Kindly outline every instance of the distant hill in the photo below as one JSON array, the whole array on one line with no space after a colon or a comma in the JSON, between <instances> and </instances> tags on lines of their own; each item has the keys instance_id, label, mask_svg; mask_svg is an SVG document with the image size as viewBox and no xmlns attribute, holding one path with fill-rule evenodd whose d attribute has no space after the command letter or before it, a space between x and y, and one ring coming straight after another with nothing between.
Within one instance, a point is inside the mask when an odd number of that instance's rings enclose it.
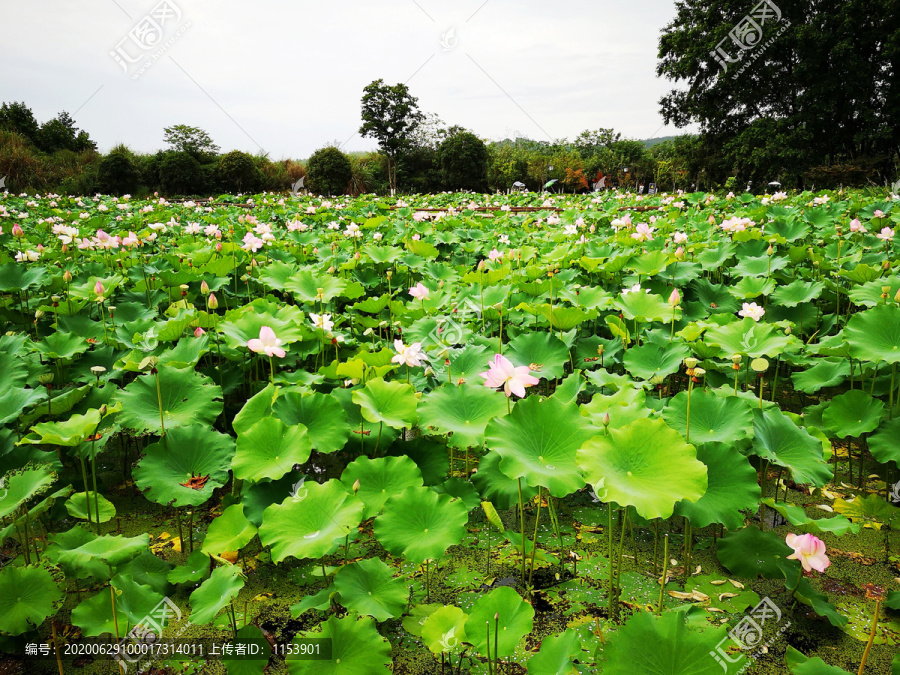
<instances>
[{"instance_id":1,"label":"distant hill","mask_svg":"<svg viewBox=\"0 0 900 675\"><path fill-rule=\"evenodd\" d=\"M665 136L663 137L657 137L649 139L644 139L640 142L644 143L645 147L649 148L660 143L667 141L672 140L676 138L676 136Z\"/></svg>"}]
</instances>

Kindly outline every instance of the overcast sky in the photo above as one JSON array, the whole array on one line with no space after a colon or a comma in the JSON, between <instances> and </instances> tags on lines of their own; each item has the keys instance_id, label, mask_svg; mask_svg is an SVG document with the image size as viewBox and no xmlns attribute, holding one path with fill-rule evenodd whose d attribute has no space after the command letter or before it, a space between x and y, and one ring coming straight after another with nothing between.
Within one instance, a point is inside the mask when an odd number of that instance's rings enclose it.
<instances>
[{"instance_id":1,"label":"overcast sky","mask_svg":"<svg viewBox=\"0 0 900 675\"><path fill-rule=\"evenodd\" d=\"M361 92L370 81L406 82L423 112L436 113L444 122L469 128L482 137L496 140L517 134L536 139L572 138L585 129L612 127L627 137L646 138L683 132L663 125L657 101L671 86L655 76L658 37L675 12L673 0L644 0L638 3L578 0L561 4L520 0L404 0L323 2L159 0L31 0L24 2L2 1L4 38L0 46L0 101L26 101L40 123L66 109L104 151L121 142L142 153L163 148L163 128L177 123L205 128L223 150L266 151L272 159L308 157L315 149L336 141L347 151L373 149L376 143L359 137Z\"/></svg>"}]
</instances>

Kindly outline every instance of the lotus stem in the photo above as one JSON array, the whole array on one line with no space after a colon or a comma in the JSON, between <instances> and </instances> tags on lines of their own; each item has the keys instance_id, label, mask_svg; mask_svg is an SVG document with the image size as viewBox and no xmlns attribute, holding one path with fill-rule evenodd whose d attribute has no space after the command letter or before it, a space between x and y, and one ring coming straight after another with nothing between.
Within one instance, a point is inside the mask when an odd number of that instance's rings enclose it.
<instances>
[{"instance_id":1,"label":"lotus stem","mask_svg":"<svg viewBox=\"0 0 900 675\"><path fill-rule=\"evenodd\" d=\"M668 534L664 534L664 557L663 573L661 579L661 584L658 607L657 608L657 616L660 616L663 606L663 601L668 569Z\"/></svg>"},{"instance_id":2,"label":"lotus stem","mask_svg":"<svg viewBox=\"0 0 900 675\"><path fill-rule=\"evenodd\" d=\"M495 670L499 671L499 651L498 647L499 633L499 612L497 612L494 617L495 621L494 644L494 652L495 666Z\"/></svg>"},{"instance_id":3,"label":"lotus stem","mask_svg":"<svg viewBox=\"0 0 900 675\"><path fill-rule=\"evenodd\" d=\"M99 497L96 474L96 461L95 442L99 425L99 423L93 433L91 443L91 462L92 478L94 493L95 506L96 524L96 531L99 536L100 532L99 505ZM86 501L90 502L90 496L86 494Z\"/></svg>"},{"instance_id":4,"label":"lotus stem","mask_svg":"<svg viewBox=\"0 0 900 675\"><path fill-rule=\"evenodd\" d=\"M685 574L685 582L686 584L691 575L692 559L692 546L693 538L692 527L686 516L684 522L684 542Z\"/></svg>"},{"instance_id":5,"label":"lotus stem","mask_svg":"<svg viewBox=\"0 0 900 675\"><path fill-rule=\"evenodd\" d=\"M616 581L615 588L616 594L614 608L617 616L618 610L618 597L620 590L620 581L623 551L626 528L628 520L628 515L627 506L624 509L620 509L621 517L621 525L620 539L617 553L616 568Z\"/></svg>"},{"instance_id":6,"label":"lotus stem","mask_svg":"<svg viewBox=\"0 0 900 675\"><path fill-rule=\"evenodd\" d=\"M486 620L486 636L487 658L489 671L489 675L493 675L494 672L490 649L490 625L488 620Z\"/></svg>"},{"instance_id":7,"label":"lotus stem","mask_svg":"<svg viewBox=\"0 0 900 675\"><path fill-rule=\"evenodd\" d=\"M175 506L175 514L178 527L179 535L179 539L181 547L182 554L185 555L185 550L183 532L180 513L179 509Z\"/></svg>"},{"instance_id":8,"label":"lotus stem","mask_svg":"<svg viewBox=\"0 0 900 675\"><path fill-rule=\"evenodd\" d=\"M119 632L116 607L115 594L115 590L110 582L111 604L114 623L116 643L119 641ZM122 664L121 660L117 660L120 673L124 674L123 664Z\"/></svg>"},{"instance_id":9,"label":"lotus stem","mask_svg":"<svg viewBox=\"0 0 900 675\"><path fill-rule=\"evenodd\" d=\"M801 564L798 575L797 580L794 585L791 589L794 600L791 608L792 612L796 605L798 600L796 594L799 584L802 579L803 572L803 568Z\"/></svg>"},{"instance_id":10,"label":"lotus stem","mask_svg":"<svg viewBox=\"0 0 900 675\"><path fill-rule=\"evenodd\" d=\"M188 531L188 544L189 552L193 552L193 528L194 510L193 506L189 514Z\"/></svg>"},{"instance_id":11,"label":"lotus stem","mask_svg":"<svg viewBox=\"0 0 900 675\"><path fill-rule=\"evenodd\" d=\"M522 561L521 565L522 585L525 586L525 553L526 549L525 542L526 541L525 534L524 507L523 496L522 492L521 477L518 480L519 505L520 517L520 526L522 538Z\"/></svg>"},{"instance_id":12,"label":"lotus stem","mask_svg":"<svg viewBox=\"0 0 900 675\"><path fill-rule=\"evenodd\" d=\"M538 525L540 517L542 502L542 489L539 485L537 500L537 511L535 521L533 541L533 547L530 566L529 579L529 587L532 586L537 546Z\"/></svg>"},{"instance_id":13,"label":"lotus stem","mask_svg":"<svg viewBox=\"0 0 900 675\"><path fill-rule=\"evenodd\" d=\"M161 435L165 438L166 432L164 422L164 416L160 384L159 380L158 371L154 366L153 370L155 371L156 383L160 416L161 428Z\"/></svg>"},{"instance_id":14,"label":"lotus stem","mask_svg":"<svg viewBox=\"0 0 900 675\"><path fill-rule=\"evenodd\" d=\"M889 396L890 406L889 419L892 419L894 415L894 395L895 387L896 367L896 363L893 363L891 370L891 380Z\"/></svg>"},{"instance_id":15,"label":"lotus stem","mask_svg":"<svg viewBox=\"0 0 900 675\"><path fill-rule=\"evenodd\" d=\"M52 639L58 667L59 675L63 675L63 669L59 647L57 640L57 634L55 621L51 620Z\"/></svg>"},{"instance_id":16,"label":"lotus stem","mask_svg":"<svg viewBox=\"0 0 900 675\"><path fill-rule=\"evenodd\" d=\"M30 530L30 518L27 502L22 505L24 520L25 539L24 546L26 554L26 562L30 564L31 560L30 548L32 541Z\"/></svg>"},{"instance_id":17,"label":"lotus stem","mask_svg":"<svg viewBox=\"0 0 900 675\"><path fill-rule=\"evenodd\" d=\"M85 492L88 524L92 525L91 508L90 503L88 482L86 472L86 467L83 454L79 452L79 457L82 473Z\"/></svg>"},{"instance_id":18,"label":"lotus stem","mask_svg":"<svg viewBox=\"0 0 900 675\"><path fill-rule=\"evenodd\" d=\"M864 651L859 669L857 675L862 675L865 667L870 650L876 636L880 607L881 600L879 597L876 601L876 605L871 628L866 647Z\"/></svg>"},{"instance_id":19,"label":"lotus stem","mask_svg":"<svg viewBox=\"0 0 900 675\"><path fill-rule=\"evenodd\" d=\"M380 444L380 440L382 433L383 426L383 422L379 422L379 430L377 438L376 443L374 454L377 456L378 449Z\"/></svg>"},{"instance_id":20,"label":"lotus stem","mask_svg":"<svg viewBox=\"0 0 900 675\"><path fill-rule=\"evenodd\" d=\"M609 582L608 605L608 616L612 621L613 611L613 528L612 505L609 501L607 504L608 512L608 542Z\"/></svg>"},{"instance_id":21,"label":"lotus stem","mask_svg":"<svg viewBox=\"0 0 900 675\"><path fill-rule=\"evenodd\" d=\"M685 439L689 444L690 440L690 407L691 397L693 386L693 375L689 375L688 388L687 404L686 413L686 435Z\"/></svg>"}]
</instances>

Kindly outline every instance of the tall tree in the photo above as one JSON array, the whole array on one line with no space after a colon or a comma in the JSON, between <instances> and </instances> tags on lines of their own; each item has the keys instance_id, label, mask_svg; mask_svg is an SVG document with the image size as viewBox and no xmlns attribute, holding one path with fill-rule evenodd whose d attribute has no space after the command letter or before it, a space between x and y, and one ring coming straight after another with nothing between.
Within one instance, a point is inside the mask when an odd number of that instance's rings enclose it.
<instances>
[{"instance_id":1,"label":"tall tree","mask_svg":"<svg viewBox=\"0 0 900 675\"><path fill-rule=\"evenodd\" d=\"M5 129L19 134L27 139L36 145L38 141L39 126L30 108L23 102L13 102L9 103L4 103L0 108L0 129Z\"/></svg>"},{"instance_id":2,"label":"tall tree","mask_svg":"<svg viewBox=\"0 0 900 675\"><path fill-rule=\"evenodd\" d=\"M671 91L659 101L664 119L680 127L698 123L707 141L729 154L735 170L749 177L777 173L796 177L799 182L812 166L845 162L870 162L882 174L888 174L900 150L900 17L895 0L848 0L840 3L803 0L792 2L729 0L713 3L677 0L675 18L664 30L659 43L658 74L686 86Z\"/></svg>"},{"instance_id":3,"label":"tall tree","mask_svg":"<svg viewBox=\"0 0 900 675\"><path fill-rule=\"evenodd\" d=\"M40 128L38 135L38 146L45 152L50 153L62 150L69 150L77 152L88 150L96 150L96 144L85 131L80 131L75 125L74 119L66 112L62 110L57 117L44 123Z\"/></svg>"},{"instance_id":4,"label":"tall tree","mask_svg":"<svg viewBox=\"0 0 900 675\"><path fill-rule=\"evenodd\" d=\"M195 157L201 157L205 155L216 155L220 149L213 141L207 132L199 128L186 125L175 125L164 129L164 141L177 151L188 153Z\"/></svg>"},{"instance_id":5,"label":"tall tree","mask_svg":"<svg viewBox=\"0 0 900 675\"><path fill-rule=\"evenodd\" d=\"M406 85L401 83L391 86L386 85L382 79L378 79L365 87L362 99L362 125L359 132L363 137L375 138L387 159L389 182L392 193L397 187L397 169L399 159L410 146L415 131L425 116L419 111L417 99L410 94Z\"/></svg>"}]
</instances>

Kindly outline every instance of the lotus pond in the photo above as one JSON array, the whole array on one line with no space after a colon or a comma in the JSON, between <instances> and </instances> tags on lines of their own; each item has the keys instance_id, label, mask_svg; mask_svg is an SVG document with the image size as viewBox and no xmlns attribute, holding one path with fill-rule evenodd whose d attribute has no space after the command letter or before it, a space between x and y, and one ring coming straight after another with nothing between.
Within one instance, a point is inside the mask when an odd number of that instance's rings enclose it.
<instances>
[{"instance_id":1,"label":"lotus pond","mask_svg":"<svg viewBox=\"0 0 900 675\"><path fill-rule=\"evenodd\" d=\"M900 673L900 416L900 283L894 229L900 222L899 202L887 194L853 192L787 195L437 195L397 199L224 195L201 202L2 194L0 204L0 672L317 673L627 674ZM114 659L100 648L152 643L192 647L149 659ZM224 657L197 656L197 645L228 645Z\"/></svg>"}]
</instances>

